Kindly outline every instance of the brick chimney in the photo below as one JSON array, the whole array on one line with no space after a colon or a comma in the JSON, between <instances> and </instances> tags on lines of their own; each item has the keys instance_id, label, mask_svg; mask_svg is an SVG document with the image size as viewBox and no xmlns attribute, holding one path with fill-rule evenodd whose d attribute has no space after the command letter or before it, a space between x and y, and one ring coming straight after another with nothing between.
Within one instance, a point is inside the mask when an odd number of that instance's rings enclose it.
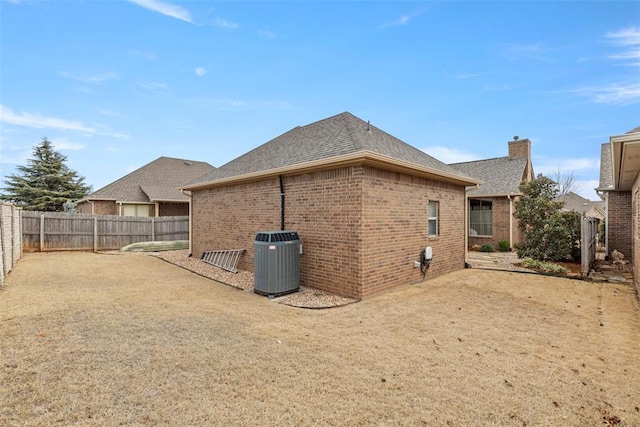
<instances>
[{"instance_id":1,"label":"brick chimney","mask_svg":"<svg viewBox=\"0 0 640 427\"><path fill-rule=\"evenodd\" d=\"M531 159L531 143L529 139L520 140L518 136L514 136L513 141L508 141L508 155L509 159L523 158L527 159L527 164L524 171L523 175L522 180L527 182L535 178L535 176Z\"/></svg>"},{"instance_id":2,"label":"brick chimney","mask_svg":"<svg viewBox=\"0 0 640 427\"><path fill-rule=\"evenodd\" d=\"M529 139L525 139L519 140L518 136L514 136L514 140L509 142L508 143L508 154L509 158L527 158L530 162L531 158L531 143Z\"/></svg>"}]
</instances>

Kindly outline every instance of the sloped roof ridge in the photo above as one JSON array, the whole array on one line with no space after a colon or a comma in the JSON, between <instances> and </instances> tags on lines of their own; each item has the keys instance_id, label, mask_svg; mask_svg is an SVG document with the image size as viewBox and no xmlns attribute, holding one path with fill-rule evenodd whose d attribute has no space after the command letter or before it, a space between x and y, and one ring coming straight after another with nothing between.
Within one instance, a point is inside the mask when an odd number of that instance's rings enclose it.
<instances>
[{"instance_id":1,"label":"sloped roof ridge","mask_svg":"<svg viewBox=\"0 0 640 427\"><path fill-rule=\"evenodd\" d=\"M638 126L633 129L627 132L626 133L626 134L630 134L640 132L640 126Z\"/></svg>"},{"instance_id":2,"label":"sloped roof ridge","mask_svg":"<svg viewBox=\"0 0 640 427\"><path fill-rule=\"evenodd\" d=\"M333 159L339 159L359 153L382 156L395 162L401 162L436 171L444 176L454 176L472 179L465 173L457 170L382 130L346 111L301 127L299 126L275 138L232 160L213 171L192 181L186 188L235 177L252 175L285 168L295 168L296 166Z\"/></svg>"},{"instance_id":3,"label":"sloped roof ridge","mask_svg":"<svg viewBox=\"0 0 640 427\"><path fill-rule=\"evenodd\" d=\"M357 117L348 112L344 112L336 116L341 118L345 123L347 131L353 144L353 147L355 151L365 148L361 141L357 139L357 132L353 129L352 122L358 119ZM336 133L339 133L339 129Z\"/></svg>"},{"instance_id":4,"label":"sloped roof ridge","mask_svg":"<svg viewBox=\"0 0 640 427\"><path fill-rule=\"evenodd\" d=\"M148 186L163 186L178 189L187 181L191 181L195 177L200 176L216 168L206 162L172 157L161 156L152 161L87 195L81 201L93 199L105 200L147 201L148 197L142 189L141 185Z\"/></svg>"},{"instance_id":5,"label":"sloped roof ridge","mask_svg":"<svg viewBox=\"0 0 640 427\"><path fill-rule=\"evenodd\" d=\"M499 157L495 157L493 158L481 159L463 162L449 163L449 165L461 165L473 163L483 162L497 160L511 159L509 156L503 156ZM516 157L518 158L513 158L512 160L518 159L522 159L525 157Z\"/></svg>"}]
</instances>

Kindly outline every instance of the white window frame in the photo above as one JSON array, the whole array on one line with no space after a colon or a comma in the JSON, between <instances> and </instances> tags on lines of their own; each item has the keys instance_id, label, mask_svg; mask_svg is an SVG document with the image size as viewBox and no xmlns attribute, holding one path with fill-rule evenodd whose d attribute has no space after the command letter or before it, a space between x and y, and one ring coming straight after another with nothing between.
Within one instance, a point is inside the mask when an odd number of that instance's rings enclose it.
<instances>
[{"instance_id":1,"label":"white window frame","mask_svg":"<svg viewBox=\"0 0 640 427\"><path fill-rule=\"evenodd\" d=\"M439 235L439 219L438 221L439 213L439 201L429 201L428 206L428 236L435 237ZM432 224L434 224L435 234L431 233L432 228ZM434 215L432 215L432 205L434 208Z\"/></svg>"}]
</instances>

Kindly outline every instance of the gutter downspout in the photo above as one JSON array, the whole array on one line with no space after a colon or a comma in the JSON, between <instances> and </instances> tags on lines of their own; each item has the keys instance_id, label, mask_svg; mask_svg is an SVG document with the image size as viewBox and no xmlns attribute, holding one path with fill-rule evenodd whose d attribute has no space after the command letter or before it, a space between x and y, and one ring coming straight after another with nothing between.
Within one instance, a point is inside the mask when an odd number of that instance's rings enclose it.
<instances>
[{"instance_id":1,"label":"gutter downspout","mask_svg":"<svg viewBox=\"0 0 640 427\"><path fill-rule=\"evenodd\" d=\"M513 191L511 194L507 196L509 200L509 239L510 249L513 249L513 201L512 197Z\"/></svg>"},{"instance_id":2,"label":"gutter downspout","mask_svg":"<svg viewBox=\"0 0 640 427\"><path fill-rule=\"evenodd\" d=\"M189 232L188 234L189 246L189 252L188 256L191 257L193 252L192 251L192 239L193 231L192 226L193 228L192 213L192 194L190 191L186 191L181 189L182 194L187 195L185 196L189 197L188 210L189 224L188 228Z\"/></svg>"},{"instance_id":3,"label":"gutter downspout","mask_svg":"<svg viewBox=\"0 0 640 427\"><path fill-rule=\"evenodd\" d=\"M281 230L284 231L285 229L285 195L283 177L284 176L280 175L279 176L280 193L281 199Z\"/></svg>"},{"instance_id":4,"label":"gutter downspout","mask_svg":"<svg viewBox=\"0 0 640 427\"><path fill-rule=\"evenodd\" d=\"M605 201L605 255L608 256L609 254L609 196L610 192L606 191L605 193L604 191Z\"/></svg>"},{"instance_id":5,"label":"gutter downspout","mask_svg":"<svg viewBox=\"0 0 640 427\"><path fill-rule=\"evenodd\" d=\"M465 263L465 267L469 266L468 261L468 250L469 228L470 230L469 223L469 200L468 195L469 187L465 187L464 210L464 245Z\"/></svg>"}]
</instances>

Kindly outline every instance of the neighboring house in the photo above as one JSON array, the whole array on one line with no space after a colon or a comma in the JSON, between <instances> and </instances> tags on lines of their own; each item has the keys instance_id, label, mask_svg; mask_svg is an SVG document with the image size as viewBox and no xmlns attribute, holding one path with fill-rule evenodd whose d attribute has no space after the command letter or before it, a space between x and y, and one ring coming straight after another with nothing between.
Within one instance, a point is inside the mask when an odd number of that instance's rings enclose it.
<instances>
[{"instance_id":1,"label":"neighboring house","mask_svg":"<svg viewBox=\"0 0 640 427\"><path fill-rule=\"evenodd\" d=\"M161 157L94 192L78 201L76 211L80 213L143 217L154 216L176 216L189 215L189 198L180 191L183 186L201 176L216 169L208 163L189 160L165 157Z\"/></svg>"},{"instance_id":2,"label":"neighboring house","mask_svg":"<svg viewBox=\"0 0 640 427\"><path fill-rule=\"evenodd\" d=\"M470 248L476 245L490 244L497 248L500 241L507 240L511 247L522 241L522 234L518 227L517 221L513 216L514 210L514 204L522 195L519 189L520 184L534 179L534 174L531 158L531 142L527 139L520 140L515 136L513 141L508 142L508 156L482 160L451 164L450 166L469 176L479 179L483 183L477 187L472 188L467 192L469 213L468 218L468 227L469 231L468 244Z\"/></svg>"},{"instance_id":3,"label":"neighboring house","mask_svg":"<svg viewBox=\"0 0 640 427\"><path fill-rule=\"evenodd\" d=\"M622 135L610 137L609 143L602 144L601 155L600 184L596 190L602 195L606 206L606 253L609 254L615 249L624 254L626 258L632 262L636 287L640 293L640 126Z\"/></svg>"},{"instance_id":4,"label":"neighboring house","mask_svg":"<svg viewBox=\"0 0 640 427\"><path fill-rule=\"evenodd\" d=\"M562 210L577 212L586 217L596 218L598 220L604 220L605 216L605 205L603 201L592 201L582 197L572 192L568 192L568 193L558 196L555 200L564 204Z\"/></svg>"},{"instance_id":5,"label":"neighboring house","mask_svg":"<svg viewBox=\"0 0 640 427\"><path fill-rule=\"evenodd\" d=\"M300 262L300 285L359 299L388 289L424 280L420 269L415 263L428 245L433 248L433 260L426 274L431 277L463 268L465 263L465 188L479 182L358 118L346 112L305 126L298 126L211 172L185 187L191 194L191 253L197 257L210 250L246 249L239 261L239 268L253 271L255 233L272 230L298 231L304 250Z\"/></svg>"}]
</instances>

